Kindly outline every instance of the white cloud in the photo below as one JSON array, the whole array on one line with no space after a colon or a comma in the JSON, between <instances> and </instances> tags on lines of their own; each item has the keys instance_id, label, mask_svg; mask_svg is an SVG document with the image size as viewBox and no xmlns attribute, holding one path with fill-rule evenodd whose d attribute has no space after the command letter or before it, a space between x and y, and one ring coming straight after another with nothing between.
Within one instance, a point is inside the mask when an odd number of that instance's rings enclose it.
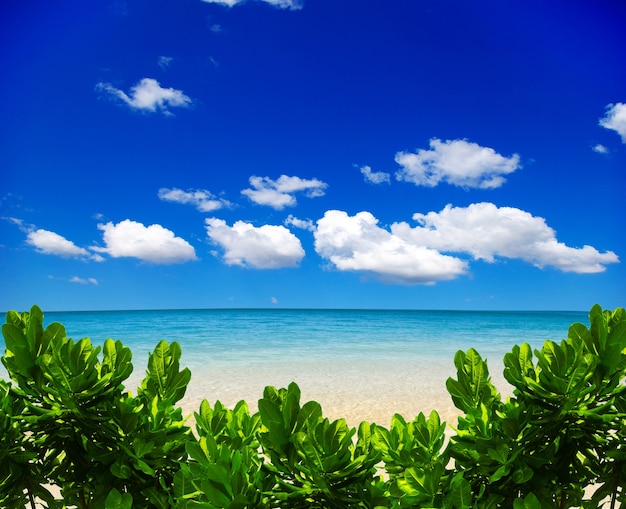
<instances>
[{"instance_id":1,"label":"white cloud","mask_svg":"<svg viewBox=\"0 0 626 509\"><path fill-rule=\"evenodd\" d=\"M267 225L256 227L251 224L241 221L235 222L232 227L228 226L225 221L215 218L206 218L207 233L210 239L224 249L223 258L226 264L263 269L271 269L298 266L305 253L298 238L283 226Z\"/></svg>"},{"instance_id":2,"label":"white cloud","mask_svg":"<svg viewBox=\"0 0 626 509\"><path fill-rule=\"evenodd\" d=\"M307 230L312 232L315 231L315 224L309 219L304 220L297 218L292 215L290 215L285 219L284 224L288 226L293 226L297 228Z\"/></svg>"},{"instance_id":3,"label":"white cloud","mask_svg":"<svg viewBox=\"0 0 626 509\"><path fill-rule=\"evenodd\" d=\"M515 171L520 168L519 155L515 154L508 158L497 153L491 148L485 147L461 139L442 141L436 138L430 140L430 150L420 149L416 153L400 152L396 154L395 160L402 167L396 174L396 179L424 186L433 187L442 182L446 182L459 187L489 189L500 187L506 180L503 176Z\"/></svg>"},{"instance_id":4,"label":"white cloud","mask_svg":"<svg viewBox=\"0 0 626 509\"><path fill-rule=\"evenodd\" d=\"M249 178L249 182L253 189L245 189L240 192L248 197L252 202L262 205L266 205L278 210L280 210L287 206L293 206L297 203L294 194L298 192L304 192L305 196L310 197L319 197L324 195L327 184L317 179L302 179L298 177L282 175L275 181L267 177L253 176Z\"/></svg>"},{"instance_id":5,"label":"white cloud","mask_svg":"<svg viewBox=\"0 0 626 509\"><path fill-rule=\"evenodd\" d=\"M623 143L626 143L626 104L620 102L615 104L610 104L606 106L607 111L604 117L600 119L599 124L603 127L617 132L621 137Z\"/></svg>"},{"instance_id":6,"label":"white cloud","mask_svg":"<svg viewBox=\"0 0 626 509\"><path fill-rule=\"evenodd\" d=\"M87 284L98 285L98 281L94 278L83 278L76 276L73 277L69 279L70 282L75 283L86 285Z\"/></svg>"},{"instance_id":7,"label":"white cloud","mask_svg":"<svg viewBox=\"0 0 626 509\"><path fill-rule=\"evenodd\" d=\"M54 232L42 229L28 231L27 238L27 243L35 247L37 251L43 254L55 255L67 258L77 258L92 259L96 261L101 261L101 257L92 254L86 249L78 246L64 237Z\"/></svg>"},{"instance_id":8,"label":"white cloud","mask_svg":"<svg viewBox=\"0 0 626 509\"><path fill-rule=\"evenodd\" d=\"M595 152L603 154L607 154L608 153L608 149L604 146L601 144L597 144L591 148Z\"/></svg>"},{"instance_id":9,"label":"white cloud","mask_svg":"<svg viewBox=\"0 0 626 509\"><path fill-rule=\"evenodd\" d=\"M144 261L156 264L165 264L180 263L196 259L195 250L187 241L174 235L174 233L158 224L154 224L147 227L140 223L126 219L115 225L111 222L104 224L99 224L98 228L103 231L103 239L106 247L92 247L91 249L98 252L105 253L114 258L125 257L137 258Z\"/></svg>"},{"instance_id":10,"label":"white cloud","mask_svg":"<svg viewBox=\"0 0 626 509\"><path fill-rule=\"evenodd\" d=\"M442 254L433 249L409 242L378 226L378 221L370 212L360 212L350 217L346 212L337 210L328 210L323 218L317 221L317 229L315 233L315 248L318 254L329 261L340 271L355 271L370 274L385 282L411 285L416 284L432 284L438 281L453 279L467 272L467 263L457 258Z\"/></svg>"},{"instance_id":11,"label":"white cloud","mask_svg":"<svg viewBox=\"0 0 626 509\"><path fill-rule=\"evenodd\" d=\"M365 181L374 184L390 183L390 174L384 172L380 172L372 171L372 168L369 166L364 166L360 168L360 170L365 179Z\"/></svg>"},{"instance_id":12,"label":"white cloud","mask_svg":"<svg viewBox=\"0 0 626 509\"><path fill-rule=\"evenodd\" d=\"M210 212L225 207L233 206L229 201L215 197L212 193L206 190L191 190L185 191L175 188L170 189L166 188L161 188L158 192L158 196L161 200L166 201L184 204L189 204L195 206L200 212Z\"/></svg>"},{"instance_id":13,"label":"white cloud","mask_svg":"<svg viewBox=\"0 0 626 509\"><path fill-rule=\"evenodd\" d=\"M440 212L430 212L426 214L414 214L413 219L421 225L413 228L406 223L394 223L391 228L392 233L407 242L445 252L460 253L468 253L476 259L494 262L496 257L502 257L523 260L540 268L551 266L564 272L587 273L604 272L606 264L619 262L617 255L610 251L602 253L587 244L581 248L574 248L557 241L555 231L547 225L543 218L534 216L520 209L508 207L498 207L491 203L476 203L466 207L453 207L449 204Z\"/></svg>"},{"instance_id":14,"label":"white cloud","mask_svg":"<svg viewBox=\"0 0 626 509\"><path fill-rule=\"evenodd\" d=\"M608 264L620 262L617 255L610 251L603 253L588 245L578 248L569 247L556 239L554 230L547 226L544 219L519 209L507 207L498 208L493 203L476 203L465 208L446 206L440 213L416 214L412 218L420 224L414 228L405 222L393 223L389 230L380 227L376 218L370 212L360 212L353 216L338 210L327 211L322 219L318 220L314 235L316 253L330 261L339 271L354 271L372 275L385 282L404 284L433 284L438 281L453 279L468 272L468 262L449 253L468 256L494 263L497 257L519 259L541 268L550 266L564 272L587 273L603 272Z\"/></svg>"},{"instance_id":15,"label":"white cloud","mask_svg":"<svg viewBox=\"0 0 626 509\"><path fill-rule=\"evenodd\" d=\"M297 10L302 9L304 4L304 0L260 0L276 7L286 9ZM209 3L213 3L220 4L225 6L232 7L238 4L246 3L246 0L203 0L204 2Z\"/></svg>"},{"instance_id":16,"label":"white cloud","mask_svg":"<svg viewBox=\"0 0 626 509\"><path fill-rule=\"evenodd\" d=\"M108 83L98 83L96 89L107 93L120 100L133 109L144 111L155 112L158 110L165 114L171 114L167 107L186 107L191 105L191 99L181 91L171 88L162 88L157 80L150 78L143 78L140 82L131 88L130 95Z\"/></svg>"}]
</instances>

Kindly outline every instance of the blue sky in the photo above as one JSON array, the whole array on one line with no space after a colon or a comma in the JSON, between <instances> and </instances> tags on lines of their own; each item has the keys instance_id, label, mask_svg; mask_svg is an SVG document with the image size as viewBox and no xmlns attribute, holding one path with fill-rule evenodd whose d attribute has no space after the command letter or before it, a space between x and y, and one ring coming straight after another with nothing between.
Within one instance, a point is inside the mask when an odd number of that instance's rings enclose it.
<instances>
[{"instance_id":1,"label":"blue sky","mask_svg":"<svg viewBox=\"0 0 626 509\"><path fill-rule=\"evenodd\" d=\"M609 309L626 305L625 175L626 163L626 7L621 1L293 0L77 0L37 3L8 0L0 24L0 53L3 64L0 113L0 309L70 310L243 307L587 310L596 302Z\"/></svg>"}]
</instances>

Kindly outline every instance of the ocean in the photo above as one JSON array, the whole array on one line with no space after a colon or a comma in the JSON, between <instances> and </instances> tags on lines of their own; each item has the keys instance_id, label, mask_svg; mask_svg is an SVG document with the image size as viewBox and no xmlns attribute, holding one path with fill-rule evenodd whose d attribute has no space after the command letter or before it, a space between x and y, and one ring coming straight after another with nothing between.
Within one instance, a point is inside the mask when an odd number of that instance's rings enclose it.
<instances>
[{"instance_id":1,"label":"ocean","mask_svg":"<svg viewBox=\"0 0 626 509\"><path fill-rule=\"evenodd\" d=\"M333 418L345 417L352 425L364 420L386 424L394 413L398 412L411 419L420 411L438 410L444 419L451 421L458 415L445 389L445 380L455 374L453 360L455 352L473 347L487 360L494 383L504 397L511 392L502 375L502 357L516 344L526 342L539 349L545 340L559 341L567 336L568 326L575 322L588 323L587 312L531 312L343 310L239 309L206 310L159 310L137 311L45 312L45 325L55 321L64 323L68 336L77 339L88 337L98 346L107 338L119 339L132 350L135 369L126 386L133 394L145 372L148 354L160 340L178 341L182 348L181 365L191 368L192 379L186 395L181 404L186 412L193 413L203 398L213 404L217 399L230 406L244 398L254 410L265 386L285 387L293 380L301 387L303 400L314 399L321 403L326 416ZM0 376L6 378L4 367L0 367Z\"/></svg>"}]
</instances>

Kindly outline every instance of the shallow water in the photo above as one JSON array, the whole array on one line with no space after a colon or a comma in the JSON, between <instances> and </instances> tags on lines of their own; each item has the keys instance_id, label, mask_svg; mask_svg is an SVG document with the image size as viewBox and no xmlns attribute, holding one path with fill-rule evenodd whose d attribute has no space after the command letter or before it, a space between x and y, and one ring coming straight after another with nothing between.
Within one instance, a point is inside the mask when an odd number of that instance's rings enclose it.
<instances>
[{"instance_id":1,"label":"shallow water","mask_svg":"<svg viewBox=\"0 0 626 509\"><path fill-rule=\"evenodd\" d=\"M353 425L365 419L386 425L395 411L411 419L420 411L438 410L447 421L454 421L457 414L445 388L445 379L455 374L453 360L455 352L473 347L488 360L494 383L505 396L510 390L501 375L503 355L515 344L526 342L537 348L547 339L558 341L567 336L568 326L577 321L588 324L586 312L495 312L331 310L230 309L226 310L198 310L67 312L45 313L46 324L57 320L65 325L68 336L78 339L87 337L100 346L106 338L119 339L132 349L135 370L126 387L133 393L144 373L148 354L161 339L180 342L183 354L181 364L192 369L192 381L182 404L187 412L193 412L204 397L212 403L218 399L229 406L244 398L254 409L265 385L284 386L295 380L302 389L303 400L314 399L322 404L325 415L331 418L345 417ZM6 379L4 367L0 373Z\"/></svg>"}]
</instances>

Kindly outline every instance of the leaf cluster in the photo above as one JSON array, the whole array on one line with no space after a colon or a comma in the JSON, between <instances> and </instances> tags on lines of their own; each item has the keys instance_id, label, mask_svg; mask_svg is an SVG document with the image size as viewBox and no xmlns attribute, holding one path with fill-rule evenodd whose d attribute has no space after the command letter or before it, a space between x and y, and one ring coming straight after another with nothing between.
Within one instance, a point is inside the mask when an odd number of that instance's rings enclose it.
<instances>
[{"instance_id":1,"label":"leaf cluster","mask_svg":"<svg viewBox=\"0 0 626 509\"><path fill-rule=\"evenodd\" d=\"M36 498L48 508L67 507L90 508L171 507L173 478L181 461L186 460L185 444L193 433L185 426L181 410L173 407L183 395L191 376L188 369L179 370L180 346L161 341L149 358L148 369L136 397L125 391L123 383L132 372L131 351L119 341L106 340L102 349L93 346L88 337L77 341L67 338L62 324L53 323L44 329L42 311L35 305L29 313L9 312L2 329L7 351L2 361L14 383L0 382L0 425L4 431L0 444L0 507L34 507ZM61 492L62 501L57 500L50 486Z\"/></svg>"}]
</instances>

